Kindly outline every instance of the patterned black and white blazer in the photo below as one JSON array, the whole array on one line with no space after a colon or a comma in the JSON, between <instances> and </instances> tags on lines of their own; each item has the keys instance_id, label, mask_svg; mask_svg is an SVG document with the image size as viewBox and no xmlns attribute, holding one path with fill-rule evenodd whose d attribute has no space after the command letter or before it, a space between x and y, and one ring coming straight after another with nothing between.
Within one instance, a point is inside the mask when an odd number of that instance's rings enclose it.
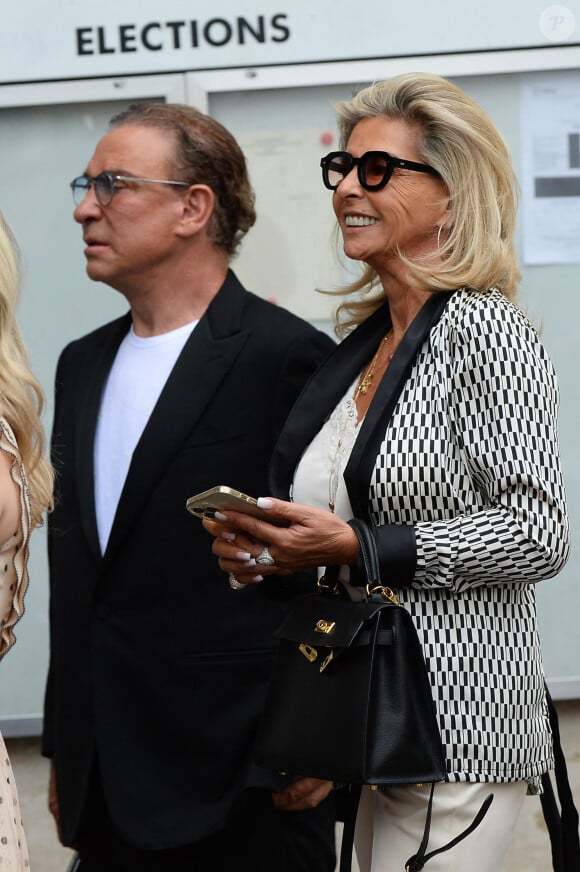
<instances>
[{"instance_id":1,"label":"patterned black and white blazer","mask_svg":"<svg viewBox=\"0 0 580 872\"><path fill-rule=\"evenodd\" d=\"M354 516L371 522L378 546L384 582L393 587L413 617L422 643L447 754L448 779L462 781L528 780L533 791L539 776L554 766L536 618L535 583L553 576L565 565L569 550L569 533L557 438L558 389L554 369L535 331L522 312L495 289L485 293L461 290L433 295L410 326L379 387L357 437L344 476ZM373 354L391 323L387 304L349 335L311 380L292 411L278 443L271 466L271 493L284 499L289 497L294 470L303 452Z\"/></svg>"}]
</instances>

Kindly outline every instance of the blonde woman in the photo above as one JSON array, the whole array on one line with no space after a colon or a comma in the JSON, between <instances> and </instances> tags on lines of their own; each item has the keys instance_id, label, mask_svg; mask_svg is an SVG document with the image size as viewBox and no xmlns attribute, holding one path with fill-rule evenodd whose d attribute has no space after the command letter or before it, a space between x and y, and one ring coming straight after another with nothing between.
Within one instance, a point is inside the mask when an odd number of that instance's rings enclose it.
<instances>
[{"instance_id":1,"label":"blonde woman","mask_svg":"<svg viewBox=\"0 0 580 872\"><path fill-rule=\"evenodd\" d=\"M23 601L28 583L27 565L29 536L33 528L41 524L43 512L51 506L53 477L51 468L44 456L44 439L39 416L42 408L42 396L40 388L30 371L15 315L20 282L18 253L12 234L4 219L0 214L0 570L0 657L4 657L15 641L14 626L23 614ZM29 869L29 862L16 789L4 743L0 735L0 869L13 871Z\"/></svg>"},{"instance_id":2,"label":"blonde woman","mask_svg":"<svg viewBox=\"0 0 580 872\"><path fill-rule=\"evenodd\" d=\"M542 777L554 764L535 607L535 584L559 573L569 554L569 533L557 438L558 388L554 369L533 327L514 303L520 277L515 251L516 182L508 150L490 118L458 86L436 76L414 73L373 85L338 107L340 149L321 159L323 183L330 190L346 256L363 264L362 279L347 291L363 292L362 300L350 299L341 307L346 338L310 382L291 412L272 458L271 497L259 503L283 527L227 512L222 526L206 521L222 568L244 585L271 574L288 575L300 569L330 565L348 566L351 582L362 583L358 538L347 522L355 517L369 524L379 552L382 574L412 616L422 644L446 754L446 781L435 788L428 850L439 849L466 828L491 793L494 799L484 821L470 836L429 862L429 872L496 872L502 866L525 795L540 790ZM419 850L427 816L429 785L364 790L356 832L357 857L362 872L399 872ZM296 783L294 793L312 791L311 781Z\"/></svg>"}]
</instances>

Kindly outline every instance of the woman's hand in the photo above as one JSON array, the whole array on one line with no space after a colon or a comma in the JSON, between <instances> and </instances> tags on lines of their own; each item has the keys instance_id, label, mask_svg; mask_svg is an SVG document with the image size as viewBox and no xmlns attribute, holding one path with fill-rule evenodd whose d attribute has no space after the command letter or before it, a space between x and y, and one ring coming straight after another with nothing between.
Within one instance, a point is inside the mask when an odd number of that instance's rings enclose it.
<instances>
[{"instance_id":1,"label":"woman's hand","mask_svg":"<svg viewBox=\"0 0 580 872\"><path fill-rule=\"evenodd\" d=\"M211 549L218 556L220 568L231 575L235 575L236 580L242 584L256 583L263 580L262 567L257 564L255 558L251 555L259 555L267 544L255 538L235 527L235 516L241 513L228 513L228 520L218 512L217 516L225 519L219 522L208 519L202 521L204 528L216 538Z\"/></svg>"},{"instance_id":2,"label":"woman's hand","mask_svg":"<svg viewBox=\"0 0 580 872\"><path fill-rule=\"evenodd\" d=\"M313 778L297 777L282 792L272 794L274 805L277 809L287 811L299 811L313 808L319 805L329 794L333 788L333 782Z\"/></svg>"},{"instance_id":3,"label":"woman's hand","mask_svg":"<svg viewBox=\"0 0 580 872\"><path fill-rule=\"evenodd\" d=\"M290 575L303 568L331 565L354 564L359 552L359 544L355 533L349 525L331 512L309 506L268 498L259 498L258 505L268 517L268 522L244 513L229 511L215 514L217 521L204 520L203 524L206 530L216 537L212 549L219 559L220 566L226 573L233 573L240 582L247 583L258 580L267 575ZM260 556L266 547L273 562L270 566L261 564Z\"/></svg>"}]
</instances>

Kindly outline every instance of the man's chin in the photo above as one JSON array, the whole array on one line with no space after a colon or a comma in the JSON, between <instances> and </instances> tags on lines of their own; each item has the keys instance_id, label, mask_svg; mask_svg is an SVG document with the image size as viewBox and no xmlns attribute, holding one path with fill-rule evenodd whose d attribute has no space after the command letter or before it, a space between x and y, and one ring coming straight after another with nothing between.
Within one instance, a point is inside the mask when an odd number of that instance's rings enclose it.
<instances>
[{"instance_id":1,"label":"man's chin","mask_svg":"<svg viewBox=\"0 0 580 872\"><path fill-rule=\"evenodd\" d=\"M108 284L110 283L111 277L109 271L100 264L93 261L88 260L86 266L86 272L90 279Z\"/></svg>"}]
</instances>

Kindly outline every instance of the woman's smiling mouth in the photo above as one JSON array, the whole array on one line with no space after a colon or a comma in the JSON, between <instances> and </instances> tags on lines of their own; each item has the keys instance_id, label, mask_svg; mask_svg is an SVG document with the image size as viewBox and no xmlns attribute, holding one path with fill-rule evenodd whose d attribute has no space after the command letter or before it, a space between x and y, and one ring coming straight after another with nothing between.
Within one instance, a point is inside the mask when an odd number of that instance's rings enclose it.
<instances>
[{"instance_id":1,"label":"woman's smiling mouth","mask_svg":"<svg viewBox=\"0 0 580 872\"><path fill-rule=\"evenodd\" d=\"M369 226L378 223L378 219L372 217L366 216L359 216L349 215L345 217L345 226Z\"/></svg>"}]
</instances>

